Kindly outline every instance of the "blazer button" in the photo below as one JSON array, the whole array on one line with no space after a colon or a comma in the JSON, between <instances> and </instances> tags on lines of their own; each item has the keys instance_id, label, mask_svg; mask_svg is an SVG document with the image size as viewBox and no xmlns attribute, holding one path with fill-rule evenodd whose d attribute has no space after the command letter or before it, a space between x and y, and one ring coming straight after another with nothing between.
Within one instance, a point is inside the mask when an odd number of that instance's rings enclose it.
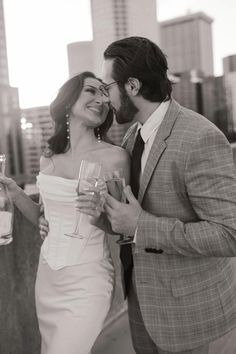
<instances>
[{"instance_id":1,"label":"blazer button","mask_svg":"<svg viewBox=\"0 0 236 354\"><path fill-rule=\"evenodd\" d=\"M145 251L148 253L152 253L159 254L163 253L163 250L161 249L157 250L159 249L151 248L145 248Z\"/></svg>"}]
</instances>

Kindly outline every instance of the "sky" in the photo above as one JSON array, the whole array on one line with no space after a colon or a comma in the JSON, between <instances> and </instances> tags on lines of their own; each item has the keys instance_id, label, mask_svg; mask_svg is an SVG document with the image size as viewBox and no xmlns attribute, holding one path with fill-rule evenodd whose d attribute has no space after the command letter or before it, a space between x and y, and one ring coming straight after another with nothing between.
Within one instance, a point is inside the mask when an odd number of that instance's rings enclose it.
<instances>
[{"instance_id":1,"label":"sky","mask_svg":"<svg viewBox=\"0 0 236 354\"><path fill-rule=\"evenodd\" d=\"M60 87L68 77L67 44L79 41L92 40L92 27L89 0L3 0L4 4L5 21L7 45L10 85L19 89L20 108L49 105ZM202 11L214 19L212 27L215 75L222 75L222 58L229 55L236 54L236 0L157 0L157 20L161 21L184 15L190 12Z\"/></svg>"}]
</instances>

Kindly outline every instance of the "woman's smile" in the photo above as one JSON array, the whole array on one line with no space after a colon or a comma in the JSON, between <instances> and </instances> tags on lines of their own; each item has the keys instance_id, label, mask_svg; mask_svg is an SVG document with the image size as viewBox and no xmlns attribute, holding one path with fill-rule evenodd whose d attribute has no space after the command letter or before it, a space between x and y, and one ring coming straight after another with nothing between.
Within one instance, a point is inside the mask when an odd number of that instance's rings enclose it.
<instances>
[{"instance_id":1,"label":"woman's smile","mask_svg":"<svg viewBox=\"0 0 236 354\"><path fill-rule=\"evenodd\" d=\"M93 106L88 106L87 108L91 111L95 113L100 116L102 115L103 111L103 106L95 106L97 107Z\"/></svg>"}]
</instances>

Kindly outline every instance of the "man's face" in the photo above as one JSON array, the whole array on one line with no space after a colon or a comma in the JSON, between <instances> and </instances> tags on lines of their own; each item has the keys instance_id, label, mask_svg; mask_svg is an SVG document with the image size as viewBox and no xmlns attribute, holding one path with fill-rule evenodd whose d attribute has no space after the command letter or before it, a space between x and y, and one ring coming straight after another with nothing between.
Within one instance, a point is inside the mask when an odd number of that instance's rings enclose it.
<instances>
[{"instance_id":1,"label":"man's face","mask_svg":"<svg viewBox=\"0 0 236 354\"><path fill-rule=\"evenodd\" d=\"M134 118L138 110L127 93L124 87L119 87L118 83L114 83L113 73L113 59L107 59L103 61L102 74L102 79L104 83L108 85L112 83L107 89L109 94L108 98L112 108L115 113L117 122L120 124L131 122Z\"/></svg>"}]
</instances>

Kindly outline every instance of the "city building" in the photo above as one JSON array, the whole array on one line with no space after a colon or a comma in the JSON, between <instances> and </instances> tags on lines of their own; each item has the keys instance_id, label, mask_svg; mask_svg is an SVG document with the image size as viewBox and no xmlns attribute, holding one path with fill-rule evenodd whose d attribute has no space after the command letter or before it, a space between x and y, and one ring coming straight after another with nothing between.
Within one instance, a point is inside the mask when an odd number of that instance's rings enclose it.
<instances>
[{"instance_id":1,"label":"city building","mask_svg":"<svg viewBox=\"0 0 236 354\"><path fill-rule=\"evenodd\" d=\"M4 15L3 0L0 0L0 84L3 85L9 86L9 78L8 69L7 50L6 41L5 26Z\"/></svg>"},{"instance_id":2,"label":"city building","mask_svg":"<svg viewBox=\"0 0 236 354\"><path fill-rule=\"evenodd\" d=\"M103 53L106 47L112 42L125 37L134 36L143 36L148 38L157 43L159 42L157 23L156 16L157 11L156 6L156 0L145 0L145 5L143 0L91 0L91 8L92 18L94 50L94 70L97 75L100 75Z\"/></svg>"},{"instance_id":3,"label":"city building","mask_svg":"<svg viewBox=\"0 0 236 354\"><path fill-rule=\"evenodd\" d=\"M22 139L20 125L20 109L19 104L18 89L10 86L9 82L9 78L7 54L7 50L5 30L3 0L0 0L0 123L1 127L0 132L0 154L6 154L7 158L6 169L6 174L11 177L14 178L19 185L23 185L25 177L24 174L24 167L22 147Z\"/></svg>"},{"instance_id":4,"label":"city building","mask_svg":"<svg viewBox=\"0 0 236 354\"><path fill-rule=\"evenodd\" d=\"M232 72L236 72L236 55L231 55L229 56L228 56L224 58L223 59L223 70L225 76L228 73Z\"/></svg>"},{"instance_id":5,"label":"city building","mask_svg":"<svg viewBox=\"0 0 236 354\"><path fill-rule=\"evenodd\" d=\"M232 118L229 114L228 108L227 105L226 88L225 87L224 76L219 76L214 78L215 98L215 123L219 128L221 130L228 136L232 136L233 130L233 123Z\"/></svg>"},{"instance_id":6,"label":"city building","mask_svg":"<svg viewBox=\"0 0 236 354\"><path fill-rule=\"evenodd\" d=\"M201 93L202 87L201 87L203 79L200 74L193 70L189 71L183 72L172 77L173 87L172 95L180 104L201 114L203 114L203 110L202 91Z\"/></svg>"},{"instance_id":7,"label":"city building","mask_svg":"<svg viewBox=\"0 0 236 354\"><path fill-rule=\"evenodd\" d=\"M216 118L216 82L215 84L216 78L213 76L202 77L201 89L202 101L202 114L208 119L217 125Z\"/></svg>"},{"instance_id":8,"label":"city building","mask_svg":"<svg viewBox=\"0 0 236 354\"><path fill-rule=\"evenodd\" d=\"M213 62L212 31L212 25L213 19L202 12L195 13L171 19L160 23L161 47L167 56L169 66L169 70L174 76L173 95L179 103L203 115L219 127L230 140L232 137L232 133L236 128L236 84L235 80L236 62L236 54L223 59L224 73L224 77L214 77L213 73L214 69Z\"/></svg>"},{"instance_id":9,"label":"city building","mask_svg":"<svg viewBox=\"0 0 236 354\"><path fill-rule=\"evenodd\" d=\"M234 72L229 72L225 74L224 75L224 81L226 92L227 106L229 115L229 119L232 123L233 127L233 132L236 132L236 71L232 71Z\"/></svg>"},{"instance_id":10,"label":"city building","mask_svg":"<svg viewBox=\"0 0 236 354\"><path fill-rule=\"evenodd\" d=\"M53 125L48 106L37 107L24 109L22 111L21 126L23 138L23 148L25 160L25 169L27 177L26 183L28 184L35 183L36 177L39 172L39 165L40 157L42 153L47 146L47 142L49 138L53 132Z\"/></svg>"},{"instance_id":11,"label":"city building","mask_svg":"<svg viewBox=\"0 0 236 354\"><path fill-rule=\"evenodd\" d=\"M161 47L167 56L169 65L170 72L175 73L179 73L192 70L201 71L206 76L212 76L214 71L213 61L212 26L213 19L202 12L196 12L198 13L190 14L165 21L159 23L160 29Z\"/></svg>"},{"instance_id":12,"label":"city building","mask_svg":"<svg viewBox=\"0 0 236 354\"><path fill-rule=\"evenodd\" d=\"M232 130L235 134L236 132L236 55L231 55L224 58L223 59L223 75L224 85L226 93L226 99L228 114L228 119L232 126Z\"/></svg>"},{"instance_id":13,"label":"city building","mask_svg":"<svg viewBox=\"0 0 236 354\"><path fill-rule=\"evenodd\" d=\"M205 77L199 72L191 71L172 76L173 88L173 96L180 104L201 114L214 123L229 139L233 128L232 119L229 115L227 106L226 91L224 81L222 76L220 77L209 76Z\"/></svg>"}]
</instances>

